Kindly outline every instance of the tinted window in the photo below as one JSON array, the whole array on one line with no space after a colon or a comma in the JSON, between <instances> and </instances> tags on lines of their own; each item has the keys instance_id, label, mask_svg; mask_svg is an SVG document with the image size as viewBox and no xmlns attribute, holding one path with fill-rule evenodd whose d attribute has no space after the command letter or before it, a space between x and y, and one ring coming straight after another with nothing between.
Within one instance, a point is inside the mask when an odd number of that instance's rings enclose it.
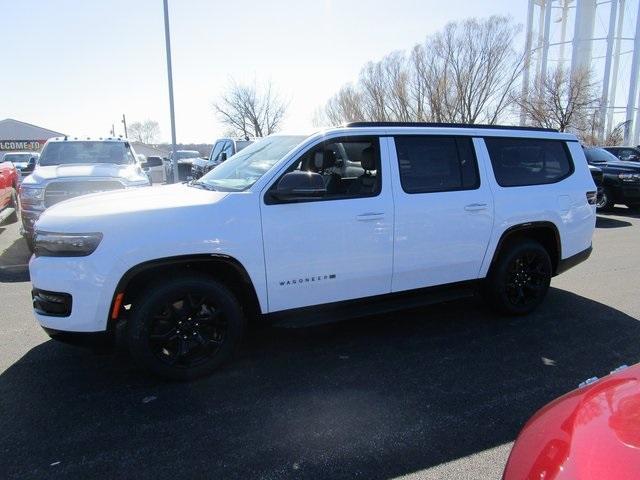
<instances>
[{"instance_id":1,"label":"tinted window","mask_svg":"<svg viewBox=\"0 0 640 480\"><path fill-rule=\"evenodd\" d=\"M502 138L484 138L488 150L496 179L499 185L506 187L546 184L558 182L572 173L573 167L564 143L559 141L536 139Z\"/></svg>"},{"instance_id":2,"label":"tinted window","mask_svg":"<svg viewBox=\"0 0 640 480\"><path fill-rule=\"evenodd\" d=\"M75 141L64 141L47 143L40 158L39 165L46 166L68 164L82 164L101 163L124 164L133 163L135 160L124 142Z\"/></svg>"},{"instance_id":3,"label":"tinted window","mask_svg":"<svg viewBox=\"0 0 640 480\"><path fill-rule=\"evenodd\" d=\"M322 176L326 190L325 196L310 201L355 198L373 196L378 195L381 189L379 139L375 137L368 137L354 136L328 140L311 148L301 155L286 172L300 171L317 173ZM267 203L279 203L273 198L269 198ZM273 185L272 189L276 189L280 178Z\"/></svg>"},{"instance_id":4,"label":"tinted window","mask_svg":"<svg viewBox=\"0 0 640 480\"><path fill-rule=\"evenodd\" d=\"M585 148L584 151L588 163L604 163L612 161L617 161L618 159L616 156L605 150L601 148Z\"/></svg>"},{"instance_id":5,"label":"tinted window","mask_svg":"<svg viewBox=\"0 0 640 480\"><path fill-rule=\"evenodd\" d=\"M216 161L225 143L224 141L218 141L214 146L210 155L210 161Z\"/></svg>"},{"instance_id":6,"label":"tinted window","mask_svg":"<svg viewBox=\"0 0 640 480\"><path fill-rule=\"evenodd\" d=\"M479 187L479 180L477 166L471 139L463 137L409 136L399 136L394 138L398 157L401 183L403 190L408 193L420 193L474 189Z\"/></svg>"}]
</instances>

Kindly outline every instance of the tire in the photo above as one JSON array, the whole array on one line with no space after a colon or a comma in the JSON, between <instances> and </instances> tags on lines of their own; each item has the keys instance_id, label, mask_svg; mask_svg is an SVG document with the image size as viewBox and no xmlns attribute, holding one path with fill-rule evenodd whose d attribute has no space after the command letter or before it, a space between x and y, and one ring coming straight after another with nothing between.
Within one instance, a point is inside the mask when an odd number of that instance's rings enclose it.
<instances>
[{"instance_id":1,"label":"tire","mask_svg":"<svg viewBox=\"0 0 640 480\"><path fill-rule=\"evenodd\" d=\"M34 244L33 237L28 235L25 235L24 237L27 245L28 250L33 254L35 252L35 248Z\"/></svg>"},{"instance_id":2,"label":"tire","mask_svg":"<svg viewBox=\"0 0 640 480\"><path fill-rule=\"evenodd\" d=\"M17 198L16 190L14 189L13 189L11 197L11 201L9 206L14 209L14 211L7 219L8 223L14 223L18 221L19 215L19 204Z\"/></svg>"},{"instance_id":3,"label":"tire","mask_svg":"<svg viewBox=\"0 0 640 480\"><path fill-rule=\"evenodd\" d=\"M512 315L525 315L536 309L544 299L548 290L552 274L552 266L549 254L545 248L537 242L529 239L523 239L506 245L500 252L496 262L491 268L485 281L484 290L485 298L491 306L503 314Z\"/></svg>"},{"instance_id":4,"label":"tire","mask_svg":"<svg viewBox=\"0 0 640 480\"><path fill-rule=\"evenodd\" d=\"M611 191L607 187L603 187L599 193L597 199L596 207L597 211L602 212L608 211L612 210L614 206L614 202L613 200Z\"/></svg>"},{"instance_id":5,"label":"tire","mask_svg":"<svg viewBox=\"0 0 640 480\"><path fill-rule=\"evenodd\" d=\"M127 341L130 352L135 361L155 375L172 380L190 380L210 374L233 356L244 334L246 320L237 298L223 285L209 276L187 273L183 276L179 275L153 283L138 297L139 301L134 303L131 316L127 326Z\"/></svg>"}]
</instances>

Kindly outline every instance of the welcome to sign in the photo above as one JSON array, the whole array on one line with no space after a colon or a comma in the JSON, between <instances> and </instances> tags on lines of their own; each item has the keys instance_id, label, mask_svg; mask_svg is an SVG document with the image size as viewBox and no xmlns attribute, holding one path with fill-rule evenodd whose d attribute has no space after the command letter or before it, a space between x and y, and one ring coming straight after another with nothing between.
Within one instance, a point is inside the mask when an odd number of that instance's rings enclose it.
<instances>
[{"instance_id":1,"label":"welcome to sign","mask_svg":"<svg viewBox=\"0 0 640 480\"><path fill-rule=\"evenodd\" d=\"M0 151L40 151L46 142L46 140L0 140Z\"/></svg>"}]
</instances>

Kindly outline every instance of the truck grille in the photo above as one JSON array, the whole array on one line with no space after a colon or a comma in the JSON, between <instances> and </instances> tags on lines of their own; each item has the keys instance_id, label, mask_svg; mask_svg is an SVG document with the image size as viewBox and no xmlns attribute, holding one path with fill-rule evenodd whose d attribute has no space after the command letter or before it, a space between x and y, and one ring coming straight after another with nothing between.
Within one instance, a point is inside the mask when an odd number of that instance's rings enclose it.
<instances>
[{"instance_id":1,"label":"truck grille","mask_svg":"<svg viewBox=\"0 0 640 480\"><path fill-rule=\"evenodd\" d=\"M92 193L115 190L124 188L123 184L117 181L69 181L65 182L52 182L45 188L44 203L47 208L62 201L75 197Z\"/></svg>"}]
</instances>

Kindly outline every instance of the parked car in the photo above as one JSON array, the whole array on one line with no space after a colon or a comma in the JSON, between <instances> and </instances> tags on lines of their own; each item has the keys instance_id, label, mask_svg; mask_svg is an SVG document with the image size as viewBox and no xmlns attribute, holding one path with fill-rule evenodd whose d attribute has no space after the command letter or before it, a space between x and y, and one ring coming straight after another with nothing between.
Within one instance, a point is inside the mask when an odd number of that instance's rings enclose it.
<instances>
[{"instance_id":1,"label":"parked car","mask_svg":"<svg viewBox=\"0 0 640 480\"><path fill-rule=\"evenodd\" d=\"M633 161L637 162L640 161L640 149L636 147L618 146L612 146L608 147L602 147L606 150L616 156L619 160L626 161Z\"/></svg>"},{"instance_id":2,"label":"parked car","mask_svg":"<svg viewBox=\"0 0 640 480\"><path fill-rule=\"evenodd\" d=\"M136 361L158 375L183 379L208 374L230 358L241 339L248 319L303 323L392 310L482 292L493 307L504 314L521 315L531 312L544 300L551 278L589 257L595 222L596 188L575 135L540 129L460 127L394 123L356 123L306 136L274 135L252 144L197 181L153 189L103 194L98 203L91 197L73 199L47 210L38 222L30 270L36 319L53 338L80 340L83 335L109 337L122 335Z\"/></svg>"},{"instance_id":3,"label":"parked car","mask_svg":"<svg viewBox=\"0 0 640 480\"><path fill-rule=\"evenodd\" d=\"M594 165L589 164L588 167L595 185L597 189L597 196L596 205L601 201L604 175L604 173L602 169Z\"/></svg>"},{"instance_id":4,"label":"parked car","mask_svg":"<svg viewBox=\"0 0 640 480\"><path fill-rule=\"evenodd\" d=\"M149 180L141 167L129 142L121 138L98 139L94 140L60 137L47 140L35 169L32 174L23 179L20 189L20 198L23 233L31 249L34 232L34 225L45 209L65 200L86 194L151 185ZM94 208L98 206L100 201L92 197Z\"/></svg>"},{"instance_id":5,"label":"parked car","mask_svg":"<svg viewBox=\"0 0 640 480\"><path fill-rule=\"evenodd\" d=\"M20 151L18 152L7 152L2 159L2 161L8 161L14 164L15 167L19 170L22 175L32 172L36 162L39 157L39 152L26 152Z\"/></svg>"},{"instance_id":6,"label":"parked car","mask_svg":"<svg viewBox=\"0 0 640 480\"><path fill-rule=\"evenodd\" d=\"M166 183L166 173L165 162L162 157L156 156L148 156L142 164L142 168L146 171L151 183Z\"/></svg>"},{"instance_id":7,"label":"parked car","mask_svg":"<svg viewBox=\"0 0 640 480\"><path fill-rule=\"evenodd\" d=\"M640 363L630 367L621 367L600 380L594 378L587 381L579 388L552 402L541 409L528 421L514 444L503 475L503 480L537 479L560 480L636 480L640 476Z\"/></svg>"},{"instance_id":8,"label":"parked car","mask_svg":"<svg viewBox=\"0 0 640 480\"><path fill-rule=\"evenodd\" d=\"M622 161L609 152L602 148L594 147L584 148L585 155L589 164L596 166L602 170L604 174L601 193L598 198L597 207L599 211L606 211L611 209L616 204L623 204L633 209L640 208L640 163L629 161Z\"/></svg>"},{"instance_id":9,"label":"parked car","mask_svg":"<svg viewBox=\"0 0 640 480\"><path fill-rule=\"evenodd\" d=\"M215 167L225 161L230 157L253 143L255 141L246 139L239 140L228 138L217 139L213 146L208 159L197 158L193 160L191 175L193 179L197 179L207 173Z\"/></svg>"},{"instance_id":10,"label":"parked car","mask_svg":"<svg viewBox=\"0 0 640 480\"><path fill-rule=\"evenodd\" d=\"M178 177L176 181L180 182L188 180L191 180L192 163L196 159L200 158L200 152L193 150L177 150L175 154L178 166ZM172 153L166 165L167 169L166 178L173 178L173 166L172 161L173 157L173 153Z\"/></svg>"},{"instance_id":11,"label":"parked car","mask_svg":"<svg viewBox=\"0 0 640 480\"><path fill-rule=\"evenodd\" d=\"M7 221L12 222L17 221L18 203L16 194L19 181L19 172L13 163L9 161L5 161L0 164L0 224Z\"/></svg>"}]
</instances>

